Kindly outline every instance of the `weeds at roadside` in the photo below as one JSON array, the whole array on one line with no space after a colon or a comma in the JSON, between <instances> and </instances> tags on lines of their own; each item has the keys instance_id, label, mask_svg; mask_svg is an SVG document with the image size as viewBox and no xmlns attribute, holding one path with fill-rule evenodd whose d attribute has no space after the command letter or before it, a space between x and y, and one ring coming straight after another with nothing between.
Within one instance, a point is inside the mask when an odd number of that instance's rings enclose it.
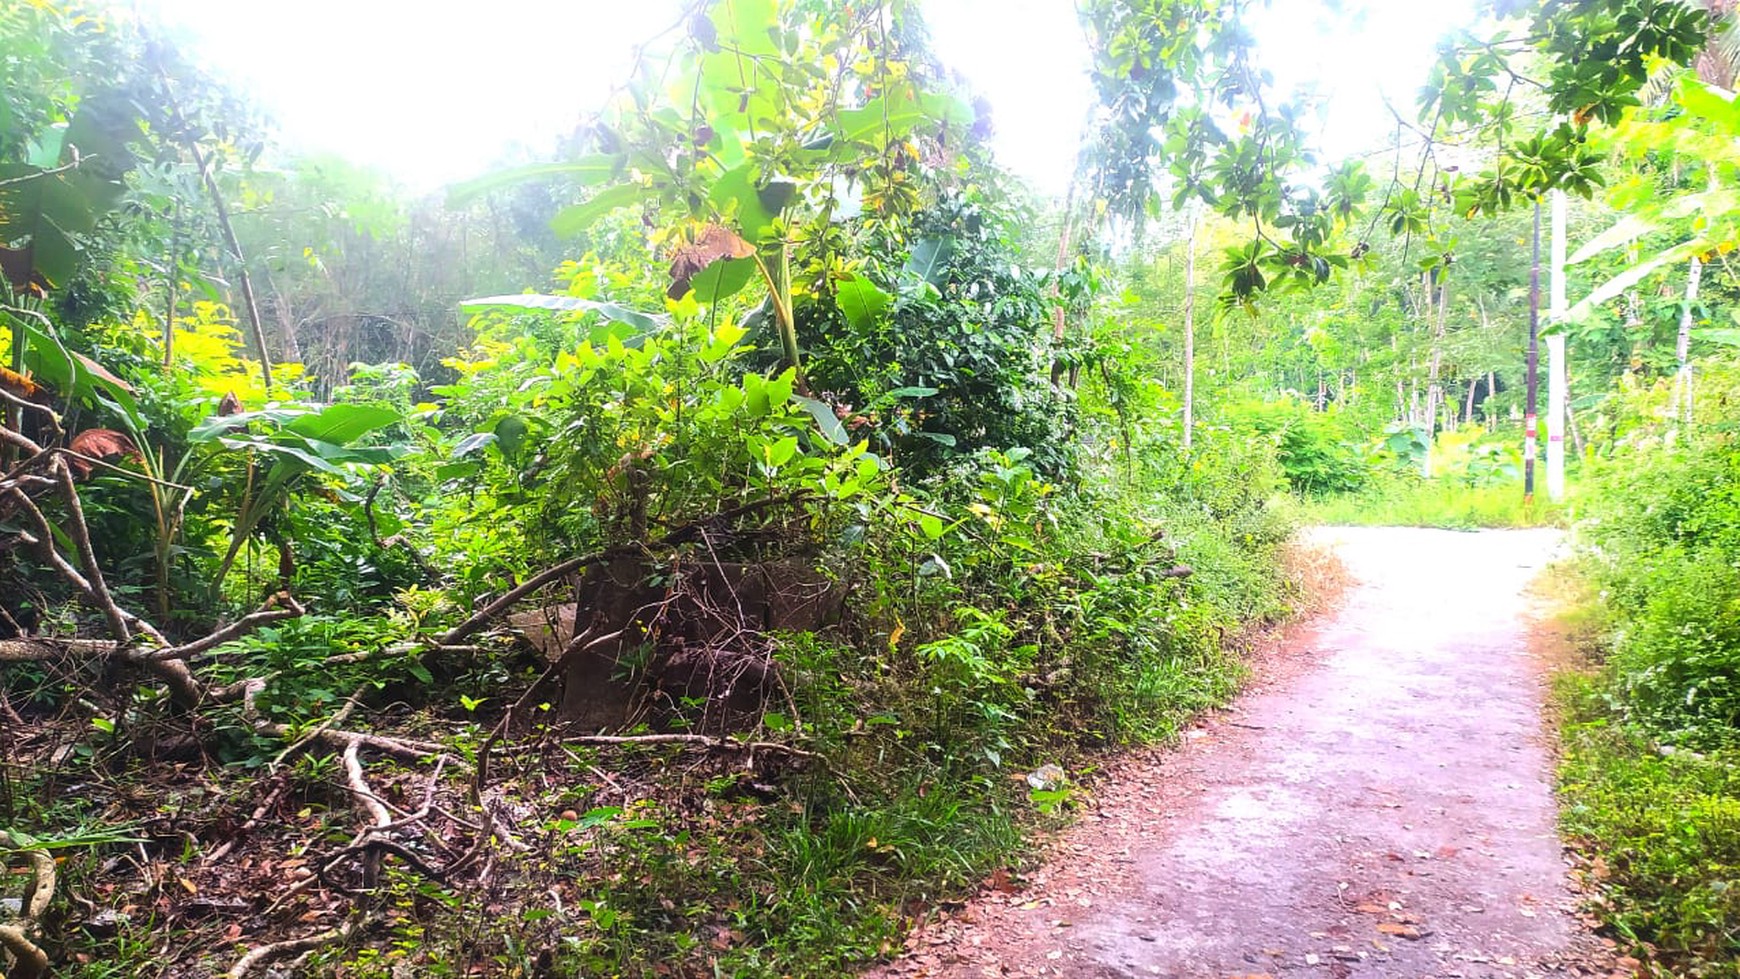
<instances>
[{"instance_id":1,"label":"weeds at roadside","mask_svg":"<svg viewBox=\"0 0 1740 979\"><path fill-rule=\"evenodd\" d=\"M1521 481L1472 486L1450 480L1424 480L1416 478L1392 476L1378 480L1354 493L1304 498L1301 502L1308 523L1331 525L1430 527L1467 530L1565 526L1570 518L1570 504L1551 504L1540 491L1532 503L1525 503Z\"/></svg>"},{"instance_id":2,"label":"weeds at roadside","mask_svg":"<svg viewBox=\"0 0 1740 979\"><path fill-rule=\"evenodd\" d=\"M1606 657L1616 623L1587 565L1563 569L1551 579L1552 618L1546 625L1547 667L1554 671L1554 702L1561 746L1558 775L1561 830L1576 858L1591 910L1607 934L1656 974L1708 977L1740 977L1740 842L1740 754L1732 746L1699 751L1674 746L1629 717L1622 683L1624 666Z\"/></svg>"}]
</instances>

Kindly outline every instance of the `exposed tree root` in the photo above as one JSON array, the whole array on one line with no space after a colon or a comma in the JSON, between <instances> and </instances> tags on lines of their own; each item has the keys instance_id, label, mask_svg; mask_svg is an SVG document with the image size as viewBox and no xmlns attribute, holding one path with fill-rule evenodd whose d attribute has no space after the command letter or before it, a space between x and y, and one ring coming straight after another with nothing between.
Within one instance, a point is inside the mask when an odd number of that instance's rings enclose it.
<instances>
[{"instance_id":1,"label":"exposed tree root","mask_svg":"<svg viewBox=\"0 0 1740 979\"><path fill-rule=\"evenodd\" d=\"M15 850L26 858L32 867L31 887L22 899L20 919L0 925L0 949L12 960L5 974L10 979L37 979L48 974L50 963L46 954L33 940L36 923L52 900L56 889L57 877L53 859L43 849L21 847L10 834L0 830L0 847Z\"/></svg>"},{"instance_id":2,"label":"exposed tree root","mask_svg":"<svg viewBox=\"0 0 1740 979\"><path fill-rule=\"evenodd\" d=\"M351 932L351 926L348 924L301 938L283 941L255 947L238 960L225 975L227 979L243 979L261 965L272 960L314 951L322 946L344 938Z\"/></svg>"}]
</instances>

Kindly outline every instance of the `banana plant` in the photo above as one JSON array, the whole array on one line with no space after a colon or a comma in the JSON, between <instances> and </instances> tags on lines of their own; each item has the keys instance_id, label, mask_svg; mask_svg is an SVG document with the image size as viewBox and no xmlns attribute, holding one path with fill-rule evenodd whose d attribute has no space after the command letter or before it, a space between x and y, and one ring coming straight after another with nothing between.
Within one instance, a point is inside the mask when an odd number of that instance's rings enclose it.
<instances>
[{"instance_id":1,"label":"banana plant","mask_svg":"<svg viewBox=\"0 0 1740 979\"><path fill-rule=\"evenodd\" d=\"M341 496L355 503L362 498L348 489L359 485L364 470L393 462L411 451L406 443L358 444L364 438L404 421L398 411L376 404L332 404L321 407L286 403L244 413L214 415L192 429L187 437L190 445L214 445L249 456L249 477L231 534L231 543L212 580L214 590L220 585L242 549L266 517L283 507L300 484L319 473L339 480Z\"/></svg>"}]
</instances>

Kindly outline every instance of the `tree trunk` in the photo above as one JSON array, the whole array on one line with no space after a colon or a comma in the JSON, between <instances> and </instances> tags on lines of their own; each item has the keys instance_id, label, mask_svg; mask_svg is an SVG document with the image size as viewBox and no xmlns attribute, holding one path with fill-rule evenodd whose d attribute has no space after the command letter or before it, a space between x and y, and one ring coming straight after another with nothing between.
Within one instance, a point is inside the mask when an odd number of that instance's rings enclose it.
<instances>
[{"instance_id":1,"label":"tree trunk","mask_svg":"<svg viewBox=\"0 0 1740 979\"><path fill-rule=\"evenodd\" d=\"M233 228L226 203L214 175L196 141L190 138L187 143L212 202L225 243L236 264L236 272L254 342L259 356L264 388L269 397L272 386L271 361L257 300L246 259Z\"/></svg>"},{"instance_id":2,"label":"tree trunk","mask_svg":"<svg viewBox=\"0 0 1740 979\"><path fill-rule=\"evenodd\" d=\"M1695 255L1690 261L1685 297L1680 319L1676 347L1678 370L1676 376L1672 401L1672 413L1682 424L1690 425L1693 413L1692 369L1689 357L1689 347L1693 322L1693 307L1698 298L1701 278L1702 262Z\"/></svg>"},{"instance_id":3,"label":"tree trunk","mask_svg":"<svg viewBox=\"0 0 1740 979\"><path fill-rule=\"evenodd\" d=\"M1053 290L1059 301L1053 311L1053 327L1052 336L1054 351L1050 379L1053 388L1059 387L1064 375L1063 361L1059 355L1066 329L1065 311L1061 299L1061 284ZM1066 201L1055 266L1056 273L1060 278L1064 272L1071 242L1073 227L1073 209L1077 182L1072 178Z\"/></svg>"},{"instance_id":4,"label":"tree trunk","mask_svg":"<svg viewBox=\"0 0 1740 979\"><path fill-rule=\"evenodd\" d=\"M1184 335L1183 434L1183 449L1187 454L1191 450L1193 441L1194 413L1194 370L1195 366L1194 327L1194 295L1195 253L1199 216L1193 204L1189 223L1185 268Z\"/></svg>"},{"instance_id":5,"label":"tree trunk","mask_svg":"<svg viewBox=\"0 0 1740 979\"><path fill-rule=\"evenodd\" d=\"M1437 287L1438 308L1434 329L1428 369L1427 404L1425 412L1427 448L1422 464L1422 475L1429 479L1432 475L1431 448L1438 411L1443 395L1440 379L1443 340L1446 332L1448 309L1448 281L1441 281Z\"/></svg>"}]
</instances>

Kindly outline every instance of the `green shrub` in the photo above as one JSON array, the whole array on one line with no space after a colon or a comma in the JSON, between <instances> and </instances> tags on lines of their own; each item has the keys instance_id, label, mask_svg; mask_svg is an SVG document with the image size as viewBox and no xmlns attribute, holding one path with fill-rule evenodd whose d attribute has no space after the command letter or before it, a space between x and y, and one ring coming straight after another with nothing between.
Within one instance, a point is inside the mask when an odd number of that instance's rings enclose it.
<instances>
[{"instance_id":1,"label":"green shrub","mask_svg":"<svg viewBox=\"0 0 1740 979\"><path fill-rule=\"evenodd\" d=\"M1725 440L1712 438L1701 443L1627 454L1606 472L1588 501L1589 518L1579 529L1592 551L1594 574L1609 606L1613 629L1608 637L1614 701L1624 715L1659 738L1704 747L1740 741L1740 544L1740 454Z\"/></svg>"},{"instance_id":2,"label":"green shrub","mask_svg":"<svg viewBox=\"0 0 1740 979\"><path fill-rule=\"evenodd\" d=\"M1365 484L1369 469L1336 414L1316 411L1298 398L1273 401L1250 401L1228 406L1224 411L1226 422L1233 432L1258 437L1272 444L1281 467L1290 485L1300 492L1315 494L1353 491Z\"/></svg>"}]
</instances>

